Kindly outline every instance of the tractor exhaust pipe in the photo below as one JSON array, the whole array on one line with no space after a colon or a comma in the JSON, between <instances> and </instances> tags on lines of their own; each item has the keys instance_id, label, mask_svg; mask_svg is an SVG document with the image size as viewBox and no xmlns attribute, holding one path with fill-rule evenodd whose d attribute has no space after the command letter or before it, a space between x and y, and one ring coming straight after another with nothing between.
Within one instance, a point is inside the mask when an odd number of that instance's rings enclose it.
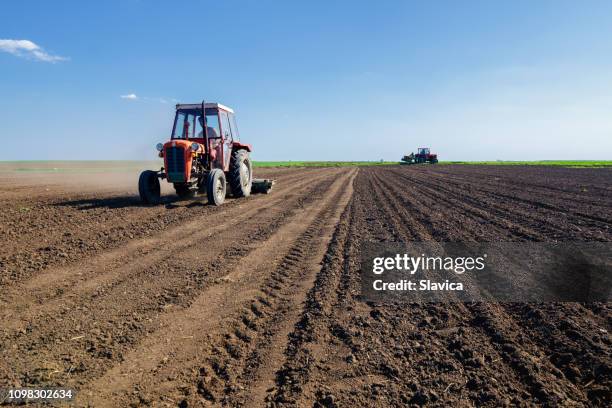
<instances>
[{"instance_id":1,"label":"tractor exhaust pipe","mask_svg":"<svg viewBox=\"0 0 612 408\"><path fill-rule=\"evenodd\" d=\"M205 149L205 154L208 170L211 170L211 166L212 166L210 158L209 144L209 140L207 130L208 127L207 124L205 109L205 100L202 100L201 107L203 122L203 133L205 141L204 145Z\"/></svg>"}]
</instances>

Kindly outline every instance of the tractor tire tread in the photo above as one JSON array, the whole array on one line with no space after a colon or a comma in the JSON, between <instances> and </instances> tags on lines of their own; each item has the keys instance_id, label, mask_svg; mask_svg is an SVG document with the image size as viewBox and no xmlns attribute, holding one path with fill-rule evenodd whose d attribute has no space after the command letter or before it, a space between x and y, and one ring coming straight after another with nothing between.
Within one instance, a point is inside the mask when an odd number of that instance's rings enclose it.
<instances>
[{"instance_id":1,"label":"tractor tire tread","mask_svg":"<svg viewBox=\"0 0 612 408\"><path fill-rule=\"evenodd\" d=\"M243 149L233 150L228 175L228 180L233 196L238 198L241 197L248 197L251 193L253 176L252 175L252 164L248 152ZM249 180L246 187L243 186L242 180L242 176L240 171L241 165L246 159L249 172Z\"/></svg>"},{"instance_id":2,"label":"tractor tire tread","mask_svg":"<svg viewBox=\"0 0 612 408\"><path fill-rule=\"evenodd\" d=\"M145 170L140 174L139 179L138 186L140 198L143 203L153 205L158 204L161 200L161 196L159 180L157 172L150 170Z\"/></svg>"},{"instance_id":3,"label":"tractor tire tread","mask_svg":"<svg viewBox=\"0 0 612 408\"><path fill-rule=\"evenodd\" d=\"M218 206L224 203L227 189L225 174L221 169L213 169L208 175L206 183L206 187L208 200L208 203L212 205ZM215 193L215 179L221 178L222 182L224 186L224 193L222 197L217 197Z\"/></svg>"}]
</instances>

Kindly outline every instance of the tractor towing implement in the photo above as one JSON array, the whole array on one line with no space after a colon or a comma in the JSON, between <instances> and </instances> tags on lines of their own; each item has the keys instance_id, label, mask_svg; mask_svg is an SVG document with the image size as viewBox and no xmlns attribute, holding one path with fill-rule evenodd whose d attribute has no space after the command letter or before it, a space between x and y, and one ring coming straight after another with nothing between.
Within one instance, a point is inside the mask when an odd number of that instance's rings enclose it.
<instances>
[{"instance_id":1,"label":"tractor towing implement","mask_svg":"<svg viewBox=\"0 0 612 408\"><path fill-rule=\"evenodd\" d=\"M426 147L421 147L417 149L417 153L411 153L402 157L400 164L419 164L423 163L436 164L438 161L437 154L431 153L430 148Z\"/></svg>"},{"instance_id":2,"label":"tractor towing implement","mask_svg":"<svg viewBox=\"0 0 612 408\"><path fill-rule=\"evenodd\" d=\"M157 204L161 201L160 192L160 178L172 183L179 198L188 198L205 193L210 204L221 205L229 193L234 197L247 197L252 193L269 193L275 180L253 178L253 169L250 157L252 146L240 141L233 109L218 103L203 103L197 104L177 104L174 122L170 140L164 143L158 143L156 147L160 157L164 159L164 165L159 171L147 170L142 172L139 179L139 194L142 201L147 204Z\"/></svg>"}]
</instances>

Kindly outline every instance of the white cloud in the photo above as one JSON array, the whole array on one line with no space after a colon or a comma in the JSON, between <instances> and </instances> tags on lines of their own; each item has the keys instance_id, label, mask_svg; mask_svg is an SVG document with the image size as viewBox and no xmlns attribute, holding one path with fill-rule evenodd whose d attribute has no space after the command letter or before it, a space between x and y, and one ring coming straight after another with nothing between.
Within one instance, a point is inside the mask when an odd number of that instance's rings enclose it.
<instances>
[{"instance_id":1,"label":"white cloud","mask_svg":"<svg viewBox=\"0 0 612 408\"><path fill-rule=\"evenodd\" d=\"M28 40L0 39L0 50L16 56L35 59L35 60L53 63L67 60L68 58L50 54L33 42Z\"/></svg>"},{"instance_id":2,"label":"white cloud","mask_svg":"<svg viewBox=\"0 0 612 408\"><path fill-rule=\"evenodd\" d=\"M154 102L158 103L167 104L169 103L167 99L163 97L155 97L143 96L139 96L133 93L132 93L124 95L120 95L120 98L128 100L136 101L137 100L147 102Z\"/></svg>"},{"instance_id":3,"label":"white cloud","mask_svg":"<svg viewBox=\"0 0 612 408\"><path fill-rule=\"evenodd\" d=\"M128 94L119 96L123 99L131 100L135 100L139 99L137 95L133 93Z\"/></svg>"}]
</instances>

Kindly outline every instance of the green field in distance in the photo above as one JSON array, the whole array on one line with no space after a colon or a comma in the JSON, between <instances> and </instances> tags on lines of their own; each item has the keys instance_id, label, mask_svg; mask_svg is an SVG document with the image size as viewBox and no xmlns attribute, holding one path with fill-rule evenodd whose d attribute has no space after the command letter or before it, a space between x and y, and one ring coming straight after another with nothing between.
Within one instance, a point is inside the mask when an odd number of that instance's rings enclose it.
<instances>
[{"instance_id":1,"label":"green field in distance","mask_svg":"<svg viewBox=\"0 0 612 408\"><path fill-rule=\"evenodd\" d=\"M140 171L146 169L152 169L157 170L163 166L163 161L109 161L0 161L0 173L28 172L37 173L92 173ZM551 166L574 168L597 168L612 167L612 160L602 161L568 161L544 160L542 161L440 161L437 165L507 165L511 166L522 165ZM254 161L253 165L258 168L265 167L273 168L286 167L328 167L397 165L401 162L383 161ZM411 166L427 166L427 164Z\"/></svg>"},{"instance_id":2,"label":"green field in distance","mask_svg":"<svg viewBox=\"0 0 612 408\"><path fill-rule=\"evenodd\" d=\"M477 165L524 165L547 166L555 166L577 168L608 167L612 167L612 160L599 161L597 160L543 160L539 161L441 161L440 164L454 164Z\"/></svg>"}]
</instances>

